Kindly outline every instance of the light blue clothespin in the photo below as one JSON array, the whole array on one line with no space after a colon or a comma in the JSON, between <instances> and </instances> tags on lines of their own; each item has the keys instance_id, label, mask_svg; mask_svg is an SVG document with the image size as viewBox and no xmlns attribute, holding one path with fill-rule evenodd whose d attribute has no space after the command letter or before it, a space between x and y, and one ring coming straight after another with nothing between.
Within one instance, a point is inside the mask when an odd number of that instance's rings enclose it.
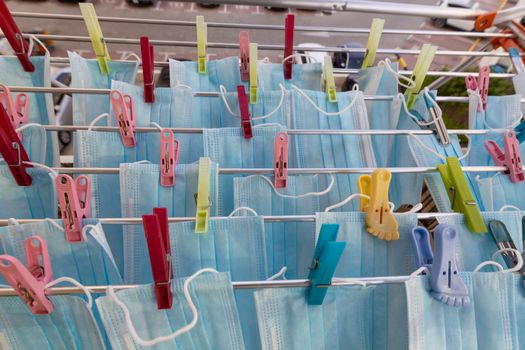
<instances>
[{"instance_id":1,"label":"light blue clothespin","mask_svg":"<svg viewBox=\"0 0 525 350\"><path fill-rule=\"evenodd\" d=\"M321 305L327 292L336 268L340 258L346 245L346 242L335 242L339 228L339 224L322 224L314 254L313 260L308 277L310 284L307 295L309 305Z\"/></svg>"}]
</instances>

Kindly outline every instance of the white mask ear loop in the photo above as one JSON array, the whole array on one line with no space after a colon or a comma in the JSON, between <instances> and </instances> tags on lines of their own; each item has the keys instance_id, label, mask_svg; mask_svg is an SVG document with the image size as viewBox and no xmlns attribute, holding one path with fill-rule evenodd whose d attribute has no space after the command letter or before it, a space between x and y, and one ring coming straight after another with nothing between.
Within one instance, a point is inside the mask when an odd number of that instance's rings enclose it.
<instances>
[{"instance_id":1,"label":"white mask ear loop","mask_svg":"<svg viewBox=\"0 0 525 350\"><path fill-rule=\"evenodd\" d=\"M262 120L268 118L280 110L284 102L285 92L286 91L285 87L281 84L279 84L279 86L281 93L280 100L276 107L273 110L267 114L262 116L252 117L251 120ZM220 94L221 98L223 102L228 113L233 116L236 117L240 118L240 114L236 113L234 113L229 104L227 100L225 95L227 92L226 88L222 85L219 86Z\"/></svg>"},{"instance_id":2,"label":"white mask ear loop","mask_svg":"<svg viewBox=\"0 0 525 350\"><path fill-rule=\"evenodd\" d=\"M521 209L513 205L506 205L502 206L499 210L501 212L503 212L507 210L507 209L511 209L515 211L521 212Z\"/></svg>"},{"instance_id":3,"label":"white mask ear loop","mask_svg":"<svg viewBox=\"0 0 525 350\"><path fill-rule=\"evenodd\" d=\"M497 256L505 252L513 252L515 256L517 259L517 263L514 267L503 270L502 272L507 272L505 273L512 272L517 272L521 270L523 266L524 263L523 258L521 254L517 249L511 248L504 248L497 250L492 256L492 260L496 260Z\"/></svg>"},{"instance_id":4,"label":"white mask ear loop","mask_svg":"<svg viewBox=\"0 0 525 350\"><path fill-rule=\"evenodd\" d=\"M47 145L47 135L46 130L41 124L35 123L28 123L14 130L18 133L22 133L24 129L31 128L37 128L40 132L42 141L41 148L40 156L39 160L42 162L45 162L46 153Z\"/></svg>"},{"instance_id":5,"label":"white mask ear loop","mask_svg":"<svg viewBox=\"0 0 525 350\"><path fill-rule=\"evenodd\" d=\"M131 336L140 346L146 347L155 345L159 343L171 340L183 334L188 332L195 327L198 321L199 317L198 311L191 297L189 288L190 284L194 280L200 275L207 272L212 273L219 273L215 270L210 268L206 268L198 271L185 280L183 286L183 291L184 297L192 314L192 319L190 323L167 336L162 336L149 340L145 340L140 338L132 322L130 313L127 307L123 302L119 300L115 292L115 286L108 286L107 295L123 310L126 325Z\"/></svg>"},{"instance_id":6,"label":"white mask ear loop","mask_svg":"<svg viewBox=\"0 0 525 350\"><path fill-rule=\"evenodd\" d=\"M273 275L266 279L268 281L275 280L281 277L282 277L283 280L285 280L287 279L285 275L287 271L287 267L285 266L283 266L277 273Z\"/></svg>"},{"instance_id":7,"label":"white mask ear loop","mask_svg":"<svg viewBox=\"0 0 525 350\"><path fill-rule=\"evenodd\" d=\"M151 125L159 129L159 131L162 131L163 129L158 123L154 122L150 122Z\"/></svg>"},{"instance_id":8,"label":"white mask ear loop","mask_svg":"<svg viewBox=\"0 0 525 350\"><path fill-rule=\"evenodd\" d=\"M356 198L361 198L370 199L370 196L360 193L356 193L349 195L347 198L340 202L325 208L324 212L330 212L330 211L341 207L345 205ZM395 207L394 203L390 202L389 203L389 207L392 212L394 208ZM411 209L412 210L415 208Z\"/></svg>"},{"instance_id":9,"label":"white mask ear loop","mask_svg":"<svg viewBox=\"0 0 525 350\"><path fill-rule=\"evenodd\" d=\"M501 127L495 128L489 125L486 119L485 118L485 112L484 110L481 114L484 126L488 129L492 131L497 131L513 129L520 123L523 117L523 112L520 111L520 113L518 117L517 117L515 121L511 122L511 124ZM481 105L482 103L482 99L479 93L479 92L471 90L467 90L469 96L474 96L478 101L477 106Z\"/></svg>"},{"instance_id":10,"label":"white mask ear loop","mask_svg":"<svg viewBox=\"0 0 525 350\"><path fill-rule=\"evenodd\" d=\"M246 211L251 213L255 216L259 216L257 212L253 209L249 207L246 207L242 206L244 207L239 207L235 209L230 213L228 217L232 217L240 211Z\"/></svg>"},{"instance_id":11,"label":"white mask ear loop","mask_svg":"<svg viewBox=\"0 0 525 350\"><path fill-rule=\"evenodd\" d=\"M263 179L272 189L275 194L280 197L285 198L298 199L307 197L312 196L322 196L326 194L331 191L335 183L335 178L333 174L328 174L330 177L330 182L326 189L322 191L318 192L310 192L302 194L296 195L291 195L280 193L274 185L272 181L268 178L262 175L252 175L245 178L257 177Z\"/></svg>"},{"instance_id":12,"label":"white mask ear loop","mask_svg":"<svg viewBox=\"0 0 525 350\"><path fill-rule=\"evenodd\" d=\"M319 107L316 104L304 91L293 84L291 84L292 89L293 89L300 93L318 112L324 115L329 116L339 116L341 115L354 106L358 99L358 94L362 94L361 92L357 92L351 102L345 107L338 112L328 112L323 110Z\"/></svg>"},{"instance_id":13,"label":"white mask ear loop","mask_svg":"<svg viewBox=\"0 0 525 350\"><path fill-rule=\"evenodd\" d=\"M385 58L385 60L378 63L378 67L380 67L384 66L385 69L391 74L395 77L399 85L407 89L414 88L415 86L415 81L395 71L391 66L391 61L389 58Z\"/></svg>"},{"instance_id":14,"label":"white mask ear loop","mask_svg":"<svg viewBox=\"0 0 525 350\"><path fill-rule=\"evenodd\" d=\"M311 59L314 63L319 63L317 59L313 56L308 54L295 53L295 54L290 55L284 58L283 59L281 63L283 63L289 59L292 58L299 57L303 57Z\"/></svg>"},{"instance_id":15,"label":"white mask ear loop","mask_svg":"<svg viewBox=\"0 0 525 350\"><path fill-rule=\"evenodd\" d=\"M83 291L87 298L87 308L91 310L92 309L93 299L91 294L89 290L79 282L76 280L72 278L68 277L60 277L45 285L45 289L51 288L52 287L60 283L64 282L68 282L78 287Z\"/></svg>"},{"instance_id":16,"label":"white mask ear loop","mask_svg":"<svg viewBox=\"0 0 525 350\"><path fill-rule=\"evenodd\" d=\"M109 118L109 113L103 113L93 119L91 122L88 127L88 131L92 131L92 129L95 125L97 123L102 119L105 118Z\"/></svg>"},{"instance_id":17,"label":"white mask ear loop","mask_svg":"<svg viewBox=\"0 0 525 350\"><path fill-rule=\"evenodd\" d=\"M142 64L142 60L141 59L136 53L132 52L128 52L122 56L121 60L124 61L128 60L130 57L134 57L138 63Z\"/></svg>"},{"instance_id":18,"label":"white mask ear loop","mask_svg":"<svg viewBox=\"0 0 525 350\"><path fill-rule=\"evenodd\" d=\"M35 41L44 49L46 57L50 55L50 53L48 49L43 43L42 41L38 39L35 35L30 35L29 37L30 39L28 51L28 56L31 56L34 46L34 41Z\"/></svg>"},{"instance_id":19,"label":"white mask ear loop","mask_svg":"<svg viewBox=\"0 0 525 350\"><path fill-rule=\"evenodd\" d=\"M409 147L411 150L412 154L416 154L415 153L411 140L415 140L419 145L422 148L426 150L438 158L444 161L446 160L446 157L440 154L436 151L428 146L422 141L418 138L418 136L413 133L408 133L409 138L407 139ZM458 160L462 160L466 158L469 154L471 150L472 144L470 137L469 138L466 134L465 136L467 136L468 142L468 146L466 152L460 157L458 157Z\"/></svg>"}]
</instances>

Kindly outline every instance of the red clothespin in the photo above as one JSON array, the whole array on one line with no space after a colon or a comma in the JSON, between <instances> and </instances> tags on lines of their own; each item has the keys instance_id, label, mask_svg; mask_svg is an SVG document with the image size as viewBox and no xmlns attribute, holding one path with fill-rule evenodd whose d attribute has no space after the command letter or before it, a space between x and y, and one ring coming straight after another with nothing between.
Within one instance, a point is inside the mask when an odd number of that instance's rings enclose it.
<instances>
[{"instance_id":1,"label":"red clothespin","mask_svg":"<svg viewBox=\"0 0 525 350\"><path fill-rule=\"evenodd\" d=\"M505 153L501 150L497 143L491 140L485 141L485 148L491 156L496 166L504 166L508 169L505 173L509 174L512 182L515 183L524 181L525 177L522 166L519 144L514 131L506 131L504 135L504 149Z\"/></svg>"},{"instance_id":2,"label":"red clothespin","mask_svg":"<svg viewBox=\"0 0 525 350\"><path fill-rule=\"evenodd\" d=\"M121 137L122 142L125 147L134 147L136 143L134 134L135 128L135 123L133 103L131 96L127 95L123 95L117 90L111 90L110 95L110 99L114 112L116 116Z\"/></svg>"},{"instance_id":3,"label":"red clothespin","mask_svg":"<svg viewBox=\"0 0 525 350\"><path fill-rule=\"evenodd\" d=\"M167 208L153 208L153 214L142 215L144 229L147 242L152 271L155 287L155 292L157 301L158 309L170 309L172 305L171 281L173 277L172 266L171 250L169 238L169 230L167 212Z\"/></svg>"},{"instance_id":4,"label":"red clothespin","mask_svg":"<svg viewBox=\"0 0 525 350\"><path fill-rule=\"evenodd\" d=\"M294 14L288 14L285 20L285 32L284 55L285 60L283 64L284 79L289 80L292 78L292 66L293 58L287 58L293 54L293 47L294 25Z\"/></svg>"},{"instance_id":5,"label":"red clothespin","mask_svg":"<svg viewBox=\"0 0 525 350\"><path fill-rule=\"evenodd\" d=\"M154 64L154 47L149 42L149 37L145 36L141 36L140 39L141 53L142 67L143 71L144 91L144 96L145 102L149 103L153 103L155 101L154 88L153 76Z\"/></svg>"},{"instance_id":6,"label":"red clothespin","mask_svg":"<svg viewBox=\"0 0 525 350\"><path fill-rule=\"evenodd\" d=\"M29 95L22 93L18 94L14 99L8 87L0 83L0 105L1 103L9 116L14 129L15 129L25 124L27 124L29 115ZM21 140L22 138L21 133L17 133Z\"/></svg>"},{"instance_id":7,"label":"red clothespin","mask_svg":"<svg viewBox=\"0 0 525 350\"><path fill-rule=\"evenodd\" d=\"M4 34L9 43L20 62L25 72L33 72L35 69L28 56L29 46L27 42L23 37L21 32L13 18L9 10L4 1L5 0L0 0L0 29Z\"/></svg>"},{"instance_id":8,"label":"red clothespin","mask_svg":"<svg viewBox=\"0 0 525 350\"><path fill-rule=\"evenodd\" d=\"M237 93L238 97L239 107L241 118L241 125L243 130L244 138L248 139L253 137L251 121L251 117L249 109L249 104L248 97L246 93L243 85L237 85Z\"/></svg>"},{"instance_id":9,"label":"red clothespin","mask_svg":"<svg viewBox=\"0 0 525 350\"><path fill-rule=\"evenodd\" d=\"M178 163L179 159L179 141L174 138L174 133L169 129L162 129L160 136L160 158L161 162L160 169L160 182L162 186L173 186L175 183L175 168Z\"/></svg>"},{"instance_id":10,"label":"red clothespin","mask_svg":"<svg viewBox=\"0 0 525 350\"><path fill-rule=\"evenodd\" d=\"M284 132L279 132L276 136L274 143L274 184L276 188L285 188L287 180L288 160L288 135Z\"/></svg>"},{"instance_id":11,"label":"red clothespin","mask_svg":"<svg viewBox=\"0 0 525 350\"><path fill-rule=\"evenodd\" d=\"M31 175L27 174L26 169L33 166L27 164L29 159L24 147L11 122L11 119L4 108L0 108L0 153L4 159L17 183L20 186L29 186L32 182Z\"/></svg>"},{"instance_id":12,"label":"red clothespin","mask_svg":"<svg viewBox=\"0 0 525 350\"><path fill-rule=\"evenodd\" d=\"M241 31L239 34L240 52L239 56L240 58L240 69L241 77L242 81L249 81L249 45L250 41L249 37L249 33L245 31Z\"/></svg>"},{"instance_id":13,"label":"red clothespin","mask_svg":"<svg viewBox=\"0 0 525 350\"><path fill-rule=\"evenodd\" d=\"M481 105L478 105L478 112L482 107L482 111L486 109L488 99L488 95L490 76L490 69L489 65L484 67L480 68L478 79L471 75L467 75L465 79L467 89L477 91L481 98Z\"/></svg>"},{"instance_id":14,"label":"red clothespin","mask_svg":"<svg viewBox=\"0 0 525 350\"><path fill-rule=\"evenodd\" d=\"M52 312L54 308L52 302L45 296L45 287L52 277L52 270L46 242L39 236L30 236L25 241L25 248L27 260L27 267L22 264L17 258L9 255L0 255L0 272L9 284L30 309L33 314L48 314Z\"/></svg>"},{"instance_id":15,"label":"red clothespin","mask_svg":"<svg viewBox=\"0 0 525 350\"><path fill-rule=\"evenodd\" d=\"M70 175L61 174L56 177L55 182L61 217L63 221L67 242L80 242L83 240L82 233L82 219L90 216L90 200L91 196L90 189L90 179L86 176L80 176L75 180Z\"/></svg>"}]
</instances>

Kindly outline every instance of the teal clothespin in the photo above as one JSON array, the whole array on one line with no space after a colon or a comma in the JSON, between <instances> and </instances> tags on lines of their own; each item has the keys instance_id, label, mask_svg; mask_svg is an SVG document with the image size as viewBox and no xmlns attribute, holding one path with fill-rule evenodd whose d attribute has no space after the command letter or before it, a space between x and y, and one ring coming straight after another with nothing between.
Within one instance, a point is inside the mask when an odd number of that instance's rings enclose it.
<instances>
[{"instance_id":1,"label":"teal clothespin","mask_svg":"<svg viewBox=\"0 0 525 350\"><path fill-rule=\"evenodd\" d=\"M336 268L340 258L346 245L346 242L335 242L339 228L339 224L322 224L315 250L312 264L308 278L310 282L310 288L308 289L307 296L309 305L321 305L327 292Z\"/></svg>"}]
</instances>

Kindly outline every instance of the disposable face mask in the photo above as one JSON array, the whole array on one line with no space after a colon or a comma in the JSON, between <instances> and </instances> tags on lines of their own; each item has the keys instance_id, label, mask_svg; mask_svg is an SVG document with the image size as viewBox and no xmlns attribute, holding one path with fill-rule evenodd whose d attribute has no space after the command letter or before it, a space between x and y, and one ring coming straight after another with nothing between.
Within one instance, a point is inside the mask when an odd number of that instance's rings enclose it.
<instances>
[{"instance_id":1,"label":"disposable face mask","mask_svg":"<svg viewBox=\"0 0 525 350\"><path fill-rule=\"evenodd\" d=\"M170 72L170 83L171 87L175 87L179 85L185 85L196 91L208 92L213 91L219 91L219 86L223 84L228 91L236 91L237 86L242 84L240 73L240 67L238 57L230 57L222 59L207 61L207 72L204 74L199 73L197 67L197 62L187 61L182 62L174 60L169 60Z\"/></svg>"},{"instance_id":2,"label":"disposable face mask","mask_svg":"<svg viewBox=\"0 0 525 350\"><path fill-rule=\"evenodd\" d=\"M523 197L523 193L525 193L525 182L513 183L508 174L499 173L493 173L488 177L482 179L476 176L474 182L477 187L481 206L488 211L495 211L506 205L510 205L525 210L525 200Z\"/></svg>"},{"instance_id":3,"label":"disposable face mask","mask_svg":"<svg viewBox=\"0 0 525 350\"><path fill-rule=\"evenodd\" d=\"M289 80L284 79L283 64L279 63L271 63L259 62L258 67L258 86L260 90L265 91L278 90L281 83L286 89L290 89L294 85L302 89L317 91L322 91L322 63L294 64L292 70L292 78Z\"/></svg>"},{"instance_id":4,"label":"disposable face mask","mask_svg":"<svg viewBox=\"0 0 525 350\"><path fill-rule=\"evenodd\" d=\"M164 349L190 350L223 349L244 350L244 344L231 283L227 273L214 273L206 271L202 276L196 274L186 280L176 279L172 282L173 304L172 309L158 310L153 285L146 285L131 289L114 292L107 296L97 299L97 305L101 313L105 328L110 340L112 348L116 350L143 349L159 350ZM140 338L142 345L134 338Z\"/></svg>"},{"instance_id":5,"label":"disposable face mask","mask_svg":"<svg viewBox=\"0 0 525 350\"><path fill-rule=\"evenodd\" d=\"M135 80L138 62L126 62L108 61L110 73L105 76L100 70L97 59L85 59L73 52L68 52L71 68L71 87L76 88L87 88L110 89L112 80L121 81L129 83L133 83ZM73 121L75 125L87 125L96 117L103 113L110 112L110 104L109 95L77 94L73 94Z\"/></svg>"}]
</instances>

